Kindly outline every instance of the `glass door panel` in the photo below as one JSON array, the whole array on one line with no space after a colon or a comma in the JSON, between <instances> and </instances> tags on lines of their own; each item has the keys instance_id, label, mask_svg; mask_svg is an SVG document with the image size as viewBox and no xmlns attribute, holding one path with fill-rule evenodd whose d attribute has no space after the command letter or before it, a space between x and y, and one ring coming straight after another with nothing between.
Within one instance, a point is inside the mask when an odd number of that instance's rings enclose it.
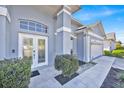
<instances>
[{"instance_id":1,"label":"glass door panel","mask_svg":"<svg viewBox=\"0 0 124 93\"><path fill-rule=\"evenodd\" d=\"M32 59L32 55L33 45L33 39L31 38L25 38L24 36L23 41L23 56L24 58L28 58Z\"/></svg>"},{"instance_id":2,"label":"glass door panel","mask_svg":"<svg viewBox=\"0 0 124 93\"><path fill-rule=\"evenodd\" d=\"M45 61L45 40L43 39L38 39L38 63L44 63Z\"/></svg>"}]
</instances>

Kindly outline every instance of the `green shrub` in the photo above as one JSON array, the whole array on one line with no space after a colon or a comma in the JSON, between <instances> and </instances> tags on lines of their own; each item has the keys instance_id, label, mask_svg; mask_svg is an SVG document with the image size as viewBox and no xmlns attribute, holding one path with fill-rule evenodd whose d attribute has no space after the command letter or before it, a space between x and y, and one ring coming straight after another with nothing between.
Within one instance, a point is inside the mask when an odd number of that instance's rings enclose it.
<instances>
[{"instance_id":1,"label":"green shrub","mask_svg":"<svg viewBox=\"0 0 124 93\"><path fill-rule=\"evenodd\" d=\"M77 71L79 67L79 63L77 59L75 59L77 58L71 55L65 54L67 55L57 55L55 59L55 69L59 70L60 71L61 69L63 76L67 77L71 77L71 75L72 75Z\"/></svg>"},{"instance_id":2,"label":"green shrub","mask_svg":"<svg viewBox=\"0 0 124 93\"><path fill-rule=\"evenodd\" d=\"M31 69L31 60L27 59L10 59L8 60L0 61L0 87L3 88L21 88L28 87L29 81L30 81Z\"/></svg>"},{"instance_id":3,"label":"green shrub","mask_svg":"<svg viewBox=\"0 0 124 93\"><path fill-rule=\"evenodd\" d=\"M116 50L124 49L124 47L117 47Z\"/></svg>"},{"instance_id":4,"label":"green shrub","mask_svg":"<svg viewBox=\"0 0 124 93\"><path fill-rule=\"evenodd\" d=\"M121 53L117 53L115 52L111 54L115 57L117 57L121 58L121 56L122 58Z\"/></svg>"},{"instance_id":5,"label":"green shrub","mask_svg":"<svg viewBox=\"0 0 124 93\"><path fill-rule=\"evenodd\" d=\"M105 50L104 53L105 56L112 56L112 55L111 51Z\"/></svg>"},{"instance_id":6,"label":"green shrub","mask_svg":"<svg viewBox=\"0 0 124 93\"><path fill-rule=\"evenodd\" d=\"M120 49L117 49L112 51L113 56L123 58L124 54L124 50Z\"/></svg>"},{"instance_id":7,"label":"green shrub","mask_svg":"<svg viewBox=\"0 0 124 93\"><path fill-rule=\"evenodd\" d=\"M124 81L124 74L121 74L120 77L121 81Z\"/></svg>"}]
</instances>

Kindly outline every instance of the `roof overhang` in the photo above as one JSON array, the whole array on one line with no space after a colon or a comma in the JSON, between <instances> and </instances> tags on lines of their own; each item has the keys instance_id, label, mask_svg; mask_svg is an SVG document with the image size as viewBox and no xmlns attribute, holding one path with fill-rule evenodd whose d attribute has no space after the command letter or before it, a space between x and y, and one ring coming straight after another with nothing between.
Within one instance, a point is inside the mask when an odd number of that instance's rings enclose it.
<instances>
[{"instance_id":1,"label":"roof overhang","mask_svg":"<svg viewBox=\"0 0 124 93\"><path fill-rule=\"evenodd\" d=\"M74 24L75 24L79 26L79 27L83 26L83 24L74 18L72 16L71 23Z\"/></svg>"},{"instance_id":2,"label":"roof overhang","mask_svg":"<svg viewBox=\"0 0 124 93\"><path fill-rule=\"evenodd\" d=\"M109 40L116 41L116 36L115 32L110 32L112 33L107 33L106 35L106 39Z\"/></svg>"},{"instance_id":3,"label":"roof overhang","mask_svg":"<svg viewBox=\"0 0 124 93\"><path fill-rule=\"evenodd\" d=\"M90 25L78 27L80 28L76 29L78 30L73 33L76 34L84 33L88 35L89 35L100 38L100 39L104 39L106 36L102 25L101 22L97 22L97 23ZM92 27L93 28L94 27L98 27L98 28L102 34L103 35L100 35L93 33Z\"/></svg>"},{"instance_id":4,"label":"roof overhang","mask_svg":"<svg viewBox=\"0 0 124 93\"><path fill-rule=\"evenodd\" d=\"M94 24L89 25L87 26L91 28L94 27L98 27L99 31L101 32L102 36L106 37L106 36L102 23L99 21Z\"/></svg>"},{"instance_id":5,"label":"roof overhang","mask_svg":"<svg viewBox=\"0 0 124 93\"><path fill-rule=\"evenodd\" d=\"M49 13L51 15L56 16L59 11L64 7L66 7L71 14L75 12L80 9L80 5L34 5L32 6L39 10L43 9L41 10L43 11L44 9L44 11Z\"/></svg>"},{"instance_id":6,"label":"roof overhang","mask_svg":"<svg viewBox=\"0 0 124 93\"><path fill-rule=\"evenodd\" d=\"M80 9L80 5L67 5L72 9L70 11L72 14Z\"/></svg>"},{"instance_id":7,"label":"roof overhang","mask_svg":"<svg viewBox=\"0 0 124 93\"><path fill-rule=\"evenodd\" d=\"M98 28L101 33L103 37L106 37L106 35L103 27L101 22L97 22L94 24L88 25L84 26L84 25L78 28L76 32L76 33L80 33L81 31L82 29L82 31L86 29L89 29L86 31L91 31L93 29L91 28L97 27L98 27Z\"/></svg>"}]
</instances>

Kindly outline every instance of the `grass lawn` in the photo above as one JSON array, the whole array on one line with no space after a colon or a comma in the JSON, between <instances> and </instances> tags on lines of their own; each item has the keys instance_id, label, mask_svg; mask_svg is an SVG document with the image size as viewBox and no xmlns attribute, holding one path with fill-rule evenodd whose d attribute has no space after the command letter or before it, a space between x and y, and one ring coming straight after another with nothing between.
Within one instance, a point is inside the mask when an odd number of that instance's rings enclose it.
<instances>
[{"instance_id":1,"label":"grass lawn","mask_svg":"<svg viewBox=\"0 0 124 93\"><path fill-rule=\"evenodd\" d=\"M115 49L117 50L113 50L112 53L114 55L119 57L123 57L124 59L124 49Z\"/></svg>"}]
</instances>

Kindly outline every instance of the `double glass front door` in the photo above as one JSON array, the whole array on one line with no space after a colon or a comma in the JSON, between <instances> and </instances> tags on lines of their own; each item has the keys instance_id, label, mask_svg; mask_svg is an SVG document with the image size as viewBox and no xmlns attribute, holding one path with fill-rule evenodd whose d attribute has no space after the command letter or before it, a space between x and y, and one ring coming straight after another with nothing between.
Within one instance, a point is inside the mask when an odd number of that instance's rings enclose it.
<instances>
[{"instance_id":1,"label":"double glass front door","mask_svg":"<svg viewBox=\"0 0 124 93\"><path fill-rule=\"evenodd\" d=\"M29 58L32 60L32 68L39 67L37 66L47 65L47 61L48 63L47 58L48 60L47 56L48 56L47 52L48 52L47 50L48 46L47 41L47 37L35 35L20 34L19 35L19 57L24 58L24 57Z\"/></svg>"}]
</instances>

